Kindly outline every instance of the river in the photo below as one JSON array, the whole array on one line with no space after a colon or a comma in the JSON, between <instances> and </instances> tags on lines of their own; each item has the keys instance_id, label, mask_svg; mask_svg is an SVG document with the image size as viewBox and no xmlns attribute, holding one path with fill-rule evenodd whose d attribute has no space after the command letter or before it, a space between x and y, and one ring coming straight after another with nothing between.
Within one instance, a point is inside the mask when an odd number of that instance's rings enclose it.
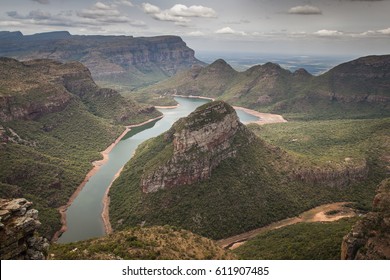
<instances>
[{"instance_id":1,"label":"river","mask_svg":"<svg viewBox=\"0 0 390 280\"><path fill-rule=\"evenodd\" d=\"M103 205L102 201L105 193L117 172L129 161L139 144L148 139L156 136L168 130L179 118L187 116L199 106L208 102L208 100L191 98L174 97L179 104L178 108L170 109L158 109L165 115L162 119L149 123L139 127L132 128L110 152L108 161L103 164L100 168L89 180L82 189L66 212L67 229L58 240L59 243L67 243L105 235L104 227L101 215L103 209ZM256 121L258 118L241 110L236 110L239 117L242 122Z\"/></svg>"}]
</instances>

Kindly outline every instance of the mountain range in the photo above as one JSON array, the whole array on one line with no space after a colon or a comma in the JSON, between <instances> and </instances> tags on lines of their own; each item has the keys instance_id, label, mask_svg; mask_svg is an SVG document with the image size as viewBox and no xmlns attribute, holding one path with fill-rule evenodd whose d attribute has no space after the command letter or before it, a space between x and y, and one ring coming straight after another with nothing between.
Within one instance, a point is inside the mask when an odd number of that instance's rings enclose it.
<instances>
[{"instance_id":1,"label":"mountain range","mask_svg":"<svg viewBox=\"0 0 390 280\"><path fill-rule=\"evenodd\" d=\"M94 79L101 83L116 86L120 85L126 88L132 88L162 80L175 74L180 70L187 69L194 65L205 65L194 57L194 51L188 47L184 41L178 36L139 37L127 36L88 36L72 35L66 31L62 31L25 35L20 32L11 32L1 31L0 36L0 56L10 57L20 60L43 59L52 59L62 62L79 61L89 68Z\"/></svg>"},{"instance_id":2,"label":"mountain range","mask_svg":"<svg viewBox=\"0 0 390 280\"><path fill-rule=\"evenodd\" d=\"M337 66L322 75L314 76L302 68L293 73L273 63L254 66L243 72L238 72L223 60L218 60L207 66L194 66L190 70L184 71L171 78L133 93L135 99L144 102L158 105L174 94L189 96L206 96L226 101L232 104L264 112L278 113L290 119L302 119L359 118L382 117L390 115L390 55L363 57ZM174 105L172 98L169 104Z\"/></svg>"}]
</instances>

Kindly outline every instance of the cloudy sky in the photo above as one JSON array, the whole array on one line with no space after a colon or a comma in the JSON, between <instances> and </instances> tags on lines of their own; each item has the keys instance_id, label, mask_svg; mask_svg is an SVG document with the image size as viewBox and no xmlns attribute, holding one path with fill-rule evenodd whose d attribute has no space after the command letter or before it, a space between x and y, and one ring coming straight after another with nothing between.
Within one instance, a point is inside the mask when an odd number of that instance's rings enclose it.
<instances>
[{"instance_id":1,"label":"cloudy sky","mask_svg":"<svg viewBox=\"0 0 390 280\"><path fill-rule=\"evenodd\" d=\"M238 0L169 0L165 1L143 0L0 0L1 5L0 18L0 30L9 31L19 30L26 34L60 30L67 30L74 34L88 34L148 36L170 34L182 36L189 46L197 51L211 51L286 54L339 54L358 55L390 53L390 0Z\"/></svg>"}]
</instances>

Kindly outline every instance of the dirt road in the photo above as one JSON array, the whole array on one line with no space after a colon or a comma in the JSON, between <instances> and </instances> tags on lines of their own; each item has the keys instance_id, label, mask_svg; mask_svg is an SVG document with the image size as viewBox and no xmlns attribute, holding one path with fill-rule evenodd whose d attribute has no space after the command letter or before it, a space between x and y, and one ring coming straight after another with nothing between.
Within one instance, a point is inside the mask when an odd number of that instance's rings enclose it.
<instances>
[{"instance_id":1,"label":"dirt road","mask_svg":"<svg viewBox=\"0 0 390 280\"><path fill-rule=\"evenodd\" d=\"M290 225L298 223L307 222L330 222L338 220L342 218L351 217L355 216L356 214L353 209L346 206L349 202L339 202L337 203L327 204L319 206L302 213L297 217L290 218L279 221L266 226L234 236L224 239L217 241L218 244L224 248L234 249L242 245L248 240L253 238L257 235L261 233L273 230Z\"/></svg>"}]
</instances>

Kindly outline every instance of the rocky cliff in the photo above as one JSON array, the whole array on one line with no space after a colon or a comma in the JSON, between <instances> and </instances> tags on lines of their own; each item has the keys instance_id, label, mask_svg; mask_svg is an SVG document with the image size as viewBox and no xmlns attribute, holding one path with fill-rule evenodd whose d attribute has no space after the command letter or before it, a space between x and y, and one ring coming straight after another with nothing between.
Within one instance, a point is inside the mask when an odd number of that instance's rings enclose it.
<instances>
[{"instance_id":1,"label":"rocky cliff","mask_svg":"<svg viewBox=\"0 0 390 280\"><path fill-rule=\"evenodd\" d=\"M334 163L327 166L322 166L300 167L298 166L292 170L291 174L289 177L294 180L300 180L304 182L313 184L318 185L323 185L329 187L345 187L354 183L364 181L367 177L369 172L369 168L365 159L361 159L359 160L350 158L346 158L344 162L338 164Z\"/></svg>"},{"instance_id":2,"label":"rocky cliff","mask_svg":"<svg viewBox=\"0 0 390 280\"><path fill-rule=\"evenodd\" d=\"M4 260L9 259L23 259L42 260L46 258L49 246L47 240L37 235L36 231L40 226L41 224L38 219L38 211L32 208L32 203L24 199L0 199L0 259Z\"/></svg>"},{"instance_id":3,"label":"rocky cliff","mask_svg":"<svg viewBox=\"0 0 390 280\"><path fill-rule=\"evenodd\" d=\"M350 233L343 238L342 247L341 258L350 260L353 259L367 260L384 259L390 259L390 179L385 179L380 185L373 202L373 211L365 215L361 220L356 223Z\"/></svg>"},{"instance_id":4,"label":"rocky cliff","mask_svg":"<svg viewBox=\"0 0 390 280\"><path fill-rule=\"evenodd\" d=\"M36 59L41 58L58 60L64 62L77 60L87 66L90 70L95 79L110 79L114 77L119 78L123 81L135 79L128 74L133 74L138 77L144 76L145 79L149 76L155 79L171 76L180 70L187 69L196 64L202 65L202 63L194 57L194 51L188 47L180 37L174 36L143 37L137 38L130 36L82 36L72 35L67 32L54 32L23 36L18 33L4 33L2 37L2 43L0 47L0 56L5 56L25 60Z\"/></svg>"},{"instance_id":5,"label":"rocky cliff","mask_svg":"<svg viewBox=\"0 0 390 280\"><path fill-rule=\"evenodd\" d=\"M169 131L163 136L163 140L168 144L166 148L170 154L168 159L161 162L145 172L141 181L141 187L145 193L154 192L160 189L171 188L176 186L187 185L205 180L210 178L212 171L224 160L235 156L238 146L233 144L236 132L246 130L245 126L241 124L234 109L226 103L218 101L200 107L186 118L184 118L175 123Z\"/></svg>"},{"instance_id":6,"label":"rocky cliff","mask_svg":"<svg viewBox=\"0 0 390 280\"><path fill-rule=\"evenodd\" d=\"M152 116L156 116L159 114L152 108L144 108L129 100L127 100L120 96L118 92L110 89L103 89L98 87L93 80L90 71L80 63L76 62L72 62L64 64L56 61L43 59L24 62L20 62L16 60L7 58L0 58L0 121L8 122L17 119L34 120L46 114L61 111L73 100L80 99L88 109L95 115L105 118L111 118L117 123L130 124L133 119L146 118L148 113Z\"/></svg>"}]
</instances>

